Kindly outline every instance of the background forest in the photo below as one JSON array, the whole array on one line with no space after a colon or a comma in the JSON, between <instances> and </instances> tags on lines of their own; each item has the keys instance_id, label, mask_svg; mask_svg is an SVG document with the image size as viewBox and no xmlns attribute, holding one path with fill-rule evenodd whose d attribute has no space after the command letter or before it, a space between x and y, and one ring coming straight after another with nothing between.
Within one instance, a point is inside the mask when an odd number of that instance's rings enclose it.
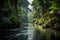
<instances>
[{"instance_id":1,"label":"background forest","mask_svg":"<svg viewBox=\"0 0 60 40\"><path fill-rule=\"evenodd\" d=\"M37 39L35 40L59 40L60 38L60 0L34 0L32 3L33 7L34 5L33 9L33 13L32 11L33 15L33 22L36 27L37 25L36 30L36 34L41 36L36 36ZM41 37L42 35L42 39Z\"/></svg>"},{"instance_id":2,"label":"background forest","mask_svg":"<svg viewBox=\"0 0 60 40\"><path fill-rule=\"evenodd\" d=\"M27 25L25 25L30 23L31 24L33 24L34 30L34 37L30 40L59 40L60 38L60 0L33 0L32 4L30 3L26 0L0 0L0 40L6 40L4 39L9 40L11 39L9 38L14 37L14 38L10 40L24 40L26 39L27 40L28 36L26 36L22 35L15 38L15 37L13 36L17 36L14 34L20 33L20 31L24 29L25 26L29 26ZM29 5L33 6L33 8L31 9L28 8L28 4ZM28 13L31 13L30 17L29 17ZM31 17L31 21L29 21L29 18ZM13 30L11 32L11 29L15 29ZM8 38L6 38L7 35ZM27 23L25 24L23 23ZM27 30L26 28L25 30ZM17 29L19 30L16 30ZM9 31L6 31L7 30Z\"/></svg>"}]
</instances>

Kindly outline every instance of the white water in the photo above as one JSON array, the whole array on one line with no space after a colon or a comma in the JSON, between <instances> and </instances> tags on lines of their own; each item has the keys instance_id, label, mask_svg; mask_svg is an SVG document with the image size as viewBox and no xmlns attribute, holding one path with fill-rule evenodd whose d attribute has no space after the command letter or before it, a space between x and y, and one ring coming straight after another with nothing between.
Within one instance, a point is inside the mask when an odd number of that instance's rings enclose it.
<instances>
[{"instance_id":1,"label":"white water","mask_svg":"<svg viewBox=\"0 0 60 40\"><path fill-rule=\"evenodd\" d=\"M33 40L34 33L34 29L33 31L34 28L33 29L32 25L33 24L29 23L28 32L27 31L28 36L28 40Z\"/></svg>"},{"instance_id":2,"label":"white water","mask_svg":"<svg viewBox=\"0 0 60 40\"><path fill-rule=\"evenodd\" d=\"M27 35L28 33L28 40L33 40L34 33L34 29L32 23L28 23L28 30ZM29 4L28 8L32 10L33 6L29 5L33 3L31 2L34 0L28 0L30 4ZM28 13L28 18L29 22L33 21L31 19L31 12Z\"/></svg>"},{"instance_id":3,"label":"white water","mask_svg":"<svg viewBox=\"0 0 60 40\"><path fill-rule=\"evenodd\" d=\"M6 37L11 37L10 40L13 38L16 37L20 36L20 35L24 34L24 35L28 35L28 38L26 40L33 40L33 36L34 36L34 28L33 26L32 23L23 23L23 25L28 25L28 26L23 26L28 29L27 30L23 29L21 32L21 33L18 33L18 34L13 34L13 35L10 35ZM32 4L32 2L33 0L28 0L29 2L30 3L28 7L30 9L32 10L33 6L30 5L30 4ZM28 12L28 15L27 15L28 16L28 19L27 19L30 22L32 17L31 17L31 12ZM12 36L12 37L11 36ZM25 40L25 39L24 40Z\"/></svg>"}]
</instances>

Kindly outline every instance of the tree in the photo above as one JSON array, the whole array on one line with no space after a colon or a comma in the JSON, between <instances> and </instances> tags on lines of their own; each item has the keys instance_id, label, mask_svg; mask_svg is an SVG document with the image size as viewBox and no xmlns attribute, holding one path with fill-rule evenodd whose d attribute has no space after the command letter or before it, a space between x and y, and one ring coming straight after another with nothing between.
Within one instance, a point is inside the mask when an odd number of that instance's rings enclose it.
<instances>
[{"instance_id":1,"label":"tree","mask_svg":"<svg viewBox=\"0 0 60 40\"><path fill-rule=\"evenodd\" d=\"M34 14L33 20L35 24L40 25L39 27L43 27L43 29L51 29L54 32L53 30L55 30L55 32L58 31L56 34L53 33L54 36L53 37L54 37L53 39L49 39L49 40L54 40L54 38L57 40L58 40L60 35L59 35L59 31L60 31L60 23L59 23L60 21L59 20L60 20L60 16L59 15L60 15L60 12L59 12L60 11L60 7L59 4L60 4L59 2L59 0L34 0L32 5L34 6L34 11L33 12L36 12ZM56 35L59 35L59 36ZM39 11L41 11L39 12ZM37 15L37 14L39 14ZM40 15L38 16L38 15ZM51 34L51 33L50 33ZM58 34L57 33L58 33ZM56 36L57 36L57 37ZM47 39L46 40L47 40Z\"/></svg>"}]
</instances>

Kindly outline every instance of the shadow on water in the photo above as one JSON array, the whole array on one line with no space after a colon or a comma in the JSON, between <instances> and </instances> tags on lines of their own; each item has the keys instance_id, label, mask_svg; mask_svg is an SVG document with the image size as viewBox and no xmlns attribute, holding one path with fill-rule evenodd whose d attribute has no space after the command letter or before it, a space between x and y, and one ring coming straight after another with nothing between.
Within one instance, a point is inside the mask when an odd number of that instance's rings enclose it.
<instances>
[{"instance_id":1,"label":"shadow on water","mask_svg":"<svg viewBox=\"0 0 60 40\"><path fill-rule=\"evenodd\" d=\"M35 27L35 31L34 40L59 40L60 38L60 32L58 31L57 31L50 29L46 28L48 29L43 29L42 26L38 25L35 24L34 27Z\"/></svg>"}]
</instances>

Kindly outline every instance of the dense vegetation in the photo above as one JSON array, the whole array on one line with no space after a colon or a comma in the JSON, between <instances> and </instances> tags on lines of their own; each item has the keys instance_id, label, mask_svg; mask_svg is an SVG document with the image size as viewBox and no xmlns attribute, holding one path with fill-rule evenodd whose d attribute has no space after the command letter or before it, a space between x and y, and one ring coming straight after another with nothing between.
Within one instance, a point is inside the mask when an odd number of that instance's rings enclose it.
<instances>
[{"instance_id":1,"label":"dense vegetation","mask_svg":"<svg viewBox=\"0 0 60 40\"><path fill-rule=\"evenodd\" d=\"M21 22L22 22L18 15L19 14L21 14L17 11L21 8L17 8L17 2L19 1L15 0L0 0L0 27L5 29L6 27L8 29L10 27L15 28L16 26L16 28L20 27Z\"/></svg>"},{"instance_id":2,"label":"dense vegetation","mask_svg":"<svg viewBox=\"0 0 60 40\"><path fill-rule=\"evenodd\" d=\"M34 0L32 5L34 6L34 13L35 11L34 15L35 13L34 17L35 23L41 25L45 25L43 26L48 28L48 27L52 28L56 30L59 30L60 26L58 25L60 25L59 21L60 23L59 19L60 21L60 13L59 0L54 1L56 0L48 1L49 0L44 1L46 0L42 1L44 0L38 1L40 0ZM42 2L43 2L43 3L42 4Z\"/></svg>"},{"instance_id":3,"label":"dense vegetation","mask_svg":"<svg viewBox=\"0 0 60 40\"><path fill-rule=\"evenodd\" d=\"M18 5L17 7L17 4L20 4L16 2L18 2L17 0L0 0L0 40L9 40L11 38L6 38L6 36L12 36L10 35L15 36L13 35L16 31L17 34L19 32L14 30L15 29L19 29L21 27L22 21L19 17L21 16L20 13L21 8L19 7L22 7ZM10 40L16 40L17 38L13 39ZM19 0L19 1L20 2L22 0ZM10 30L13 29L12 31ZM18 16L18 14L19 14L19 15ZM7 31L6 32L6 30L7 30Z\"/></svg>"},{"instance_id":4,"label":"dense vegetation","mask_svg":"<svg viewBox=\"0 0 60 40\"><path fill-rule=\"evenodd\" d=\"M37 40L59 40L60 38L60 0L33 0L32 4L29 4L33 6L33 9L31 13L32 13L31 17L33 14L33 19L32 17L33 21L32 20L33 23L35 28L35 32L34 39ZM25 26L22 24L23 22L29 20L27 18L27 14L30 9L27 11L26 11L28 8L28 4L30 3L27 3L27 0L17 0L19 1L15 0L0 0L0 33L1 31L0 36L1 38L0 39L3 39L3 37L5 37L4 33L10 34L8 33L10 32L5 32L5 30L19 28L21 27L21 25ZM20 35L22 36L19 36L18 40L21 39L22 40L27 39L27 36L25 39L25 36L24 35ZM3 34L2 32L3 29ZM26 20L25 18L26 16ZM15 38L14 40L16 40ZM26 24L26 26L27 26L27 25ZM22 26L22 28L23 28L23 27ZM9 30L9 31L10 31L11 30ZM12 33L12 32L11 31L11 33ZM1 36L1 34L2 34L2 35ZM22 38L20 38L20 37L21 37ZM5 40L6 39L4 39L4 40ZM24 36L24 37L23 37L23 36Z\"/></svg>"},{"instance_id":5,"label":"dense vegetation","mask_svg":"<svg viewBox=\"0 0 60 40\"><path fill-rule=\"evenodd\" d=\"M38 30L39 31L39 33L37 32L37 35L40 34L41 37L41 34L40 33L41 31L43 32L44 34L42 34L42 36L43 36L41 40L59 40L59 37L60 37L59 32L60 32L60 3L59 2L60 2L60 0L35 0L32 2L33 4L32 4L34 7L33 7L33 12L32 13L33 13L33 22L34 22L34 24L39 25L39 26L36 26L37 29L36 31ZM39 39L40 40L40 37L38 36L36 40ZM42 31L42 30L46 30L46 31ZM42 27L42 30L41 30L41 27ZM49 31L48 33L47 31ZM44 35L45 34L45 36ZM46 35L46 34L48 34ZM47 36L47 35L49 35ZM39 28L40 28L40 29ZM38 29L39 29L39 30ZM40 30L40 31L39 31ZM45 32L45 33L44 32ZM45 33L46 33L46 34ZM50 36L49 36L50 35ZM44 37L44 38L43 38ZM48 38L49 37L49 38Z\"/></svg>"}]
</instances>

